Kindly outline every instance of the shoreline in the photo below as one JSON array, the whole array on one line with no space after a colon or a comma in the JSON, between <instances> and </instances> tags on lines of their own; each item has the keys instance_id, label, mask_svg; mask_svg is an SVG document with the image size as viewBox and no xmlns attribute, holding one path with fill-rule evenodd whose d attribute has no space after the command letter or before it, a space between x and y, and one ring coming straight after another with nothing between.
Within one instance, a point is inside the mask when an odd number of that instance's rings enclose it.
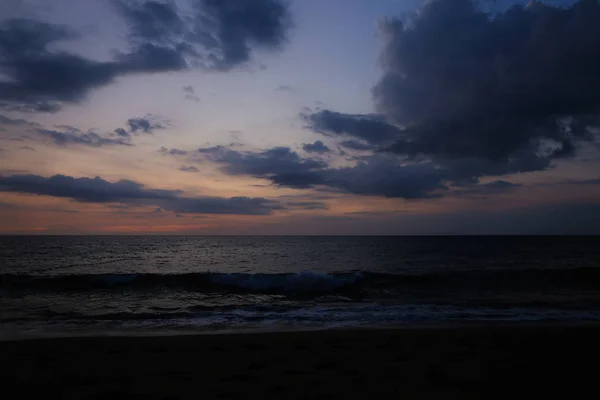
<instances>
[{"instance_id":1,"label":"shoreline","mask_svg":"<svg viewBox=\"0 0 600 400\"><path fill-rule=\"evenodd\" d=\"M391 397L424 398L499 398L527 392L534 395L562 393L571 397L581 397L595 386L595 368L587 366L600 357L600 326L596 324L480 324L476 326L432 327L411 327L407 329L340 329L266 333L180 335L176 336L111 336L43 339L0 342L1 373L0 384L6 392L50 398L220 398L239 398L259 395L264 398L387 398Z\"/></svg>"},{"instance_id":2,"label":"shoreline","mask_svg":"<svg viewBox=\"0 0 600 400\"><path fill-rule=\"evenodd\" d=\"M36 334L17 334L13 336L0 334L0 343L10 342L10 343L26 341L90 338L150 338L173 337L198 337L230 335L270 335L319 332L347 332L382 331L445 330L511 328L547 328L570 327L596 327L600 329L600 321L501 321L486 322L476 321L459 322L410 323L391 325L363 326L356 325L340 326L315 326L280 328L252 328L205 330L181 329L161 329L153 331L145 330L108 330L85 333L77 332L59 331Z\"/></svg>"}]
</instances>

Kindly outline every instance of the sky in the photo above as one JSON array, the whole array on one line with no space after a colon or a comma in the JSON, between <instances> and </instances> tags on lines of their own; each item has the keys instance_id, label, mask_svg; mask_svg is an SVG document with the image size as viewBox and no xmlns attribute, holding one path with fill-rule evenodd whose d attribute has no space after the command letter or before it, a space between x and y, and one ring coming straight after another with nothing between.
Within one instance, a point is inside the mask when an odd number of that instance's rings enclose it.
<instances>
[{"instance_id":1,"label":"sky","mask_svg":"<svg viewBox=\"0 0 600 400\"><path fill-rule=\"evenodd\" d=\"M229 234L392 235L515 234L600 234L600 5L597 0L514 1L502 0L69 0L1 0L0 5L0 234Z\"/></svg>"}]
</instances>

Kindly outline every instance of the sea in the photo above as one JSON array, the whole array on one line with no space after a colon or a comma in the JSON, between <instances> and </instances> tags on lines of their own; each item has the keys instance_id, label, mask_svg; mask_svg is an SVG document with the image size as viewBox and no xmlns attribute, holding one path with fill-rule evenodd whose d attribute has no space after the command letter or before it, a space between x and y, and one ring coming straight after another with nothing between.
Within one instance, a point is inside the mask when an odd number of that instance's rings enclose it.
<instances>
[{"instance_id":1,"label":"sea","mask_svg":"<svg viewBox=\"0 0 600 400\"><path fill-rule=\"evenodd\" d=\"M414 237L220 236L0 236L0 339L67 336L108 335L148 335L351 328L380 328L430 324L454 324L500 322L534 322L554 323L600 321L600 237L520 236Z\"/></svg>"}]
</instances>

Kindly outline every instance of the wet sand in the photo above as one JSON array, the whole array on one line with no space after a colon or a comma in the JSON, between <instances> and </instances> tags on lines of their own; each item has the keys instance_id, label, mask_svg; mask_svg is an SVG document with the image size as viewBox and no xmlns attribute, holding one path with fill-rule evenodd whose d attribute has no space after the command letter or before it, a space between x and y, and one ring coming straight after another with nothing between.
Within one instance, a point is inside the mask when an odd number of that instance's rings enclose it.
<instances>
[{"instance_id":1,"label":"wet sand","mask_svg":"<svg viewBox=\"0 0 600 400\"><path fill-rule=\"evenodd\" d=\"M491 398L556 396L561 395L578 398L597 392L597 376L600 351L600 326L516 326L502 326L384 330L350 330L278 333L146 337L104 337L47 339L0 342L0 384L3 399L34 397L42 399L146 398L169 399L291 398L316 399L433 398Z\"/></svg>"}]
</instances>

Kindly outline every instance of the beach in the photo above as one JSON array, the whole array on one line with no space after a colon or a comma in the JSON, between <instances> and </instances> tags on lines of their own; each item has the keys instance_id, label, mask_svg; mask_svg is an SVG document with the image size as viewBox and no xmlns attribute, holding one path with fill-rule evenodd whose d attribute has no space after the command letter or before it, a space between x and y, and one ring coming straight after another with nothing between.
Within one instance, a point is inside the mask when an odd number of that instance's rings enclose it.
<instances>
[{"instance_id":1,"label":"beach","mask_svg":"<svg viewBox=\"0 0 600 400\"><path fill-rule=\"evenodd\" d=\"M413 327L401 329L326 330L318 331L140 337L91 337L40 339L0 342L1 374L0 385L4 394L13 393L5 398L24 397L75 399L92 398L220 399L233 398L341 398L502 398L517 396L567 395L573 398L583 397L587 390L594 389L597 377L595 363L600 355L599 326L573 325L527 325L497 324L493 325Z\"/></svg>"}]
</instances>

